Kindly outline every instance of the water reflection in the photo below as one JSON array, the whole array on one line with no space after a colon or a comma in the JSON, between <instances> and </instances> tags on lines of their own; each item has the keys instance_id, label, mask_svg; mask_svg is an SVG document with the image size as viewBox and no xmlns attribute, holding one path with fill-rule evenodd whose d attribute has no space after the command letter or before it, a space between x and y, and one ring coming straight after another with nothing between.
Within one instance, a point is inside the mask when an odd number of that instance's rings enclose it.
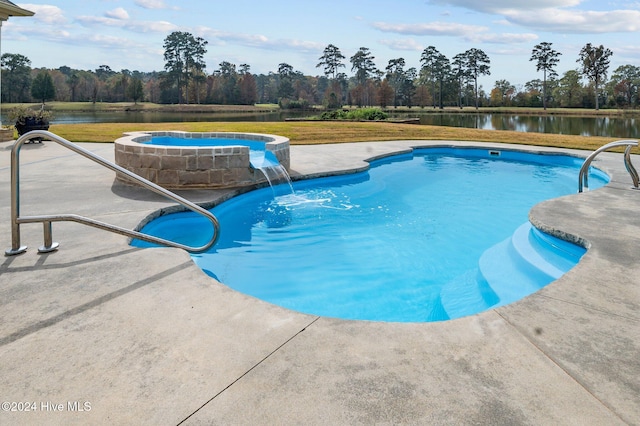
<instances>
[{"instance_id":1,"label":"water reflection","mask_svg":"<svg viewBox=\"0 0 640 426\"><path fill-rule=\"evenodd\" d=\"M293 112L244 113L240 112L232 113L186 112L151 112L130 111L126 112L56 112L52 124L102 123L149 123L172 122L213 122L228 121L237 122L241 121L266 122L282 121L286 118L291 117L303 117L309 113ZM3 121L7 119L3 116Z\"/></svg>"},{"instance_id":2,"label":"water reflection","mask_svg":"<svg viewBox=\"0 0 640 426\"><path fill-rule=\"evenodd\" d=\"M618 137L623 138L639 138L640 132L638 126L640 119L633 117L592 117L555 115L539 116L534 115L455 113L446 114L431 113L427 114L420 114L420 124L483 129L492 130L508 130L522 132L530 132L588 136ZM399 119L402 115L396 115Z\"/></svg>"}]
</instances>

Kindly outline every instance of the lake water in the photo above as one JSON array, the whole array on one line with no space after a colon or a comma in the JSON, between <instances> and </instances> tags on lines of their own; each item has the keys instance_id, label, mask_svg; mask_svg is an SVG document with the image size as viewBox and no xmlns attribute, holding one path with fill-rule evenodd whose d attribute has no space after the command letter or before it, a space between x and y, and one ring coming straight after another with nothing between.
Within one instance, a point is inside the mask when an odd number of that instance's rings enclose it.
<instances>
[{"instance_id":1,"label":"lake water","mask_svg":"<svg viewBox=\"0 0 640 426\"><path fill-rule=\"evenodd\" d=\"M417 109L408 113L391 113L391 118L420 118L420 124L493 130L512 130L512 131L623 138L640 138L640 117L605 117L557 116L549 115L545 116L483 113L425 113ZM287 118L298 118L309 116L309 112L230 113L179 113L157 112L100 112L64 113L58 112L54 118L53 124L91 123L114 123L118 122L137 123L204 121L240 121L263 122L283 121ZM8 119L3 112L2 123L9 123Z\"/></svg>"},{"instance_id":2,"label":"lake water","mask_svg":"<svg viewBox=\"0 0 640 426\"><path fill-rule=\"evenodd\" d=\"M233 121L237 122L241 121L264 122L282 121L290 117L300 117L308 115L308 113L292 112L242 113L222 113L176 112L126 112L74 112L68 113L60 112L56 112L52 124L61 124L92 123L149 123L172 122L208 122ZM7 120L3 114L3 123Z\"/></svg>"},{"instance_id":3,"label":"lake water","mask_svg":"<svg viewBox=\"0 0 640 426\"><path fill-rule=\"evenodd\" d=\"M441 113L420 114L420 124L493 130L508 130L515 131L574 135L625 138L640 138L640 117L594 117L551 115L544 116L505 114Z\"/></svg>"}]
</instances>

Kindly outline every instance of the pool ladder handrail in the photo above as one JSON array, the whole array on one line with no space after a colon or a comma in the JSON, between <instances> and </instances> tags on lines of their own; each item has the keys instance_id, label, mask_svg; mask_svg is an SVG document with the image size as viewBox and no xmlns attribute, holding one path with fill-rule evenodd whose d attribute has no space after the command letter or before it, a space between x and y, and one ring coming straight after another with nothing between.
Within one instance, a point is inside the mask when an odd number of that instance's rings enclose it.
<instances>
[{"instance_id":1,"label":"pool ladder handrail","mask_svg":"<svg viewBox=\"0 0 640 426\"><path fill-rule=\"evenodd\" d=\"M639 175L631 161L630 152L632 148L638 146L638 140L620 140L605 144L589 155L585 160L579 172L578 192L581 193L584 189L588 190L588 170L593 159L602 152L615 147L626 146L624 154L624 162L626 170L628 171L632 179L633 183L635 189L639 189Z\"/></svg>"},{"instance_id":2,"label":"pool ladder handrail","mask_svg":"<svg viewBox=\"0 0 640 426\"><path fill-rule=\"evenodd\" d=\"M35 223L42 222L44 226L44 245L38 249L38 253L48 253L58 249L59 243L52 241L52 222L63 221L69 221L79 223L152 243L181 249L191 252L203 252L213 246L219 237L220 227L218 220L211 212L150 181L87 150L59 136L47 131L39 130L34 130L19 137L12 148L11 157L11 216L12 248L5 251L5 256L11 256L23 253L27 250L27 246L21 246L20 231L20 225L24 223ZM46 141L53 141L107 168L124 175L131 180L150 190L166 197L180 204L184 207L205 217L211 221L214 231L211 238L205 245L198 247L192 247L176 242L123 228L89 218L73 214L67 214L28 216L20 217L20 190L19 155L22 145L33 138L41 138Z\"/></svg>"}]
</instances>

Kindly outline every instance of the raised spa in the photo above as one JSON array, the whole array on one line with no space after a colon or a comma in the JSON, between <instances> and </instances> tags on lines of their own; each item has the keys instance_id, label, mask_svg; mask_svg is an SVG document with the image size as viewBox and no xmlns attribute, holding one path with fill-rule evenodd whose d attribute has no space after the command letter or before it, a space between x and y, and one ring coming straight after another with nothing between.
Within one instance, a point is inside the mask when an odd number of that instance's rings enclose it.
<instances>
[{"instance_id":1,"label":"raised spa","mask_svg":"<svg viewBox=\"0 0 640 426\"><path fill-rule=\"evenodd\" d=\"M255 185L267 181L261 168L278 165L288 171L290 166L289 139L281 136L265 134L220 132L202 133L195 133L176 131L162 132L130 132L115 141L115 159L117 164L161 186L172 189L199 188L229 188ZM124 177L118 176L118 180L127 181Z\"/></svg>"}]
</instances>

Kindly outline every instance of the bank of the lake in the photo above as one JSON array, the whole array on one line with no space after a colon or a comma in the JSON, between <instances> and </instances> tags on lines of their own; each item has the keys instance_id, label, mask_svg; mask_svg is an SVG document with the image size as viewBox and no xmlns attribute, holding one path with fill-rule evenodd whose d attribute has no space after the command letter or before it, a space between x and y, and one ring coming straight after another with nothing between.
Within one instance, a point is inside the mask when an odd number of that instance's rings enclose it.
<instances>
[{"instance_id":1,"label":"bank of the lake","mask_svg":"<svg viewBox=\"0 0 640 426\"><path fill-rule=\"evenodd\" d=\"M103 112L156 112L179 113L257 113L282 112L281 108L276 104L234 105L200 104L160 104L145 102L134 103L130 102L118 102L114 103L98 102L49 102L44 107L56 113L66 113L76 112L80 113ZM604 109L597 110L581 108L549 108L545 110L541 108L509 107L481 107L477 109L470 106L461 108L457 107L445 107L441 109L430 106L416 106L410 107L401 106L397 107L387 107L383 109L389 113L439 114L443 113L452 114L484 113L522 115L539 115L602 116L614 117L623 116L640 117L640 109ZM24 106L32 108L40 108L41 104L37 103L2 103L2 112L20 106ZM314 114L314 111L324 110L320 105L305 112L305 114Z\"/></svg>"}]
</instances>

